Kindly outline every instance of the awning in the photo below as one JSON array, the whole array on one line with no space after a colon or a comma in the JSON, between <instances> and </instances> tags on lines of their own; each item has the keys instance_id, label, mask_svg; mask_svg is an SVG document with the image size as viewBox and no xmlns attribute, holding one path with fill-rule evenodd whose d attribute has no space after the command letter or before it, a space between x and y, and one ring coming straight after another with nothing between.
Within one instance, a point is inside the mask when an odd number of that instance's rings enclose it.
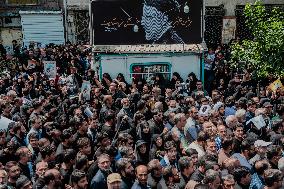
<instances>
[{"instance_id":1,"label":"awning","mask_svg":"<svg viewBox=\"0 0 284 189\"><path fill-rule=\"evenodd\" d=\"M131 53L135 54L140 53L179 53L190 52L197 53L201 53L205 50L201 44L152 44L154 45L148 44L143 44L141 45L106 45L108 46L101 45L97 45L93 46L93 52L98 53Z\"/></svg>"}]
</instances>

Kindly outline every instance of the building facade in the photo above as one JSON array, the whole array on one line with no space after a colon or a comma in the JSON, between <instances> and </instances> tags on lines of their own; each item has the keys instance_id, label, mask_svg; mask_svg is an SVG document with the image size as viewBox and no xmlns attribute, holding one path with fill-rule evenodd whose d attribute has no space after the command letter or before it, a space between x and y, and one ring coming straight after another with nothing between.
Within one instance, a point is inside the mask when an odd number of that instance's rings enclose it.
<instances>
[{"instance_id":1,"label":"building facade","mask_svg":"<svg viewBox=\"0 0 284 189\"><path fill-rule=\"evenodd\" d=\"M90 1L88 0L63 0L65 5L66 18L66 22L67 34L66 41L70 41L72 43L85 43L89 41L90 40L89 35L89 5Z\"/></svg>"},{"instance_id":2,"label":"building facade","mask_svg":"<svg viewBox=\"0 0 284 189\"><path fill-rule=\"evenodd\" d=\"M17 40L18 44L22 44L23 40L22 25L21 20L20 11L62 11L63 7L63 1L61 0L0 0L0 40L3 45L4 45L8 52L11 50L12 42L12 40Z\"/></svg>"},{"instance_id":3,"label":"building facade","mask_svg":"<svg viewBox=\"0 0 284 189\"><path fill-rule=\"evenodd\" d=\"M63 20L65 40L73 43L85 43L90 40L89 29L89 8L90 0L0 0L0 41L6 48L9 53L12 44L12 40L16 40L21 45L23 41L23 36L21 18L19 11L61 11ZM205 6L205 35L206 43L211 44L216 44L228 41L231 37L242 37L248 35L244 26L244 21L242 15L242 9L246 3L252 3L256 0L236 0L232 1L228 0L204 0ZM284 4L283 0L262 0L263 3L267 5L283 5ZM224 18L230 21L231 19L234 26L224 31Z\"/></svg>"}]
</instances>

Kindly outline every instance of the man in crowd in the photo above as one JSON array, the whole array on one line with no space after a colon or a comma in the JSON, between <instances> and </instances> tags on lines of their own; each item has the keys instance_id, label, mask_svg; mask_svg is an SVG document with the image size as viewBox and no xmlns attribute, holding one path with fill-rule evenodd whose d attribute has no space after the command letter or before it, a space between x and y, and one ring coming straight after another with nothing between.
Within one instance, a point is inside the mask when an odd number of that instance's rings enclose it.
<instances>
[{"instance_id":1,"label":"man in crowd","mask_svg":"<svg viewBox=\"0 0 284 189\"><path fill-rule=\"evenodd\" d=\"M101 188L102 189L107 189L107 184L106 180L107 176L111 173L110 166L111 164L109 155L105 154L101 154L98 158L98 165L99 169L95 176L93 178L91 182L91 189Z\"/></svg>"},{"instance_id":2,"label":"man in crowd","mask_svg":"<svg viewBox=\"0 0 284 189\"><path fill-rule=\"evenodd\" d=\"M239 72L230 66L230 49L221 46L215 51L210 51L210 67L211 77L204 91L203 84L194 73L190 73L187 79L175 72L170 82L171 74L166 73L148 74L148 81L144 77L142 65L135 65L135 70L139 71L131 81L129 76L118 73L117 77L111 73L102 73L103 77L99 78L99 72L92 70L86 60L90 61L93 54L85 45L68 44L64 45L47 45L43 48L31 47L18 52L16 56L5 53L0 53L1 66L0 83L0 187L46 189L92 189L181 188L194 188L195 183L200 183L195 188L226 189L273 189L281 187L282 178L278 171L284 172L282 147L284 142L283 124L284 90L271 88L273 81L277 79L272 76L258 80L247 75L253 74L253 70L247 69L241 81ZM56 61L57 71L56 78L50 78L44 71L45 60ZM83 79L90 82L89 98L85 99L81 91ZM187 87L186 92L175 87L184 81ZM35 61L35 66L28 67L29 60ZM164 1L152 1L155 3L163 5ZM156 65L158 73L161 65ZM257 88L255 83L260 83Z\"/></svg>"},{"instance_id":3,"label":"man in crowd","mask_svg":"<svg viewBox=\"0 0 284 189\"><path fill-rule=\"evenodd\" d=\"M139 165L136 169L135 171L136 173L136 180L133 185L131 189L150 189L150 186L148 186L147 181L148 175L148 171L147 167L143 165Z\"/></svg>"},{"instance_id":4,"label":"man in crowd","mask_svg":"<svg viewBox=\"0 0 284 189\"><path fill-rule=\"evenodd\" d=\"M117 171L121 176L121 189L130 189L132 186L134 182L135 178L135 172L133 167L130 161L126 158L120 158L116 163L116 167Z\"/></svg>"},{"instance_id":5,"label":"man in crowd","mask_svg":"<svg viewBox=\"0 0 284 189\"><path fill-rule=\"evenodd\" d=\"M88 188L88 184L86 175L83 171L75 170L72 173L71 178L71 182L74 189L86 189Z\"/></svg>"}]
</instances>

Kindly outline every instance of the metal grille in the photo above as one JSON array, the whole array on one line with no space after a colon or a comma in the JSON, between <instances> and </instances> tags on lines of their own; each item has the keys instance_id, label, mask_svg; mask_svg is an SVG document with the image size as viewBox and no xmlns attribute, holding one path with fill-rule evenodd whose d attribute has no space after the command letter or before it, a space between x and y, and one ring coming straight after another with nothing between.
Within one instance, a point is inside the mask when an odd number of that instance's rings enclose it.
<instances>
[{"instance_id":1,"label":"metal grille","mask_svg":"<svg viewBox=\"0 0 284 189\"><path fill-rule=\"evenodd\" d=\"M222 37L222 31L223 17L225 14L225 10L223 6L211 6L205 8L205 30L204 35L205 41L208 47L211 47L221 43Z\"/></svg>"},{"instance_id":2,"label":"metal grille","mask_svg":"<svg viewBox=\"0 0 284 189\"><path fill-rule=\"evenodd\" d=\"M77 43L80 42L85 42L89 41L89 12L84 10L79 10L81 11L74 11L75 17L75 21L76 35L76 39Z\"/></svg>"}]
</instances>

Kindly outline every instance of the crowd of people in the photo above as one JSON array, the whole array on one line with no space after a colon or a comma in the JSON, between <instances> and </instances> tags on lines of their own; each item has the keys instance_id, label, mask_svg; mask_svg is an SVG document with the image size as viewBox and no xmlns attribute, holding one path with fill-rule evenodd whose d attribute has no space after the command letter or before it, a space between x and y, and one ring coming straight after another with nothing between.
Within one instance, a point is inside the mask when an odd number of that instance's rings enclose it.
<instances>
[{"instance_id":1,"label":"crowd of people","mask_svg":"<svg viewBox=\"0 0 284 189\"><path fill-rule=\"evenodd\" d=\"M127 83L123 74L119 73L116 78L112 78L108 73L104 73L102 78L98 78L96 72L90 68L92 59L92 55L88 46L67 44L63 46L50 45L44 48L31 48L22 50L15 43L13 55L9 55L1 48L0 108L1 112L0 127L0 189L7 189L126 189L234 189L282 189L284 167L283 150L284 134L284 89L280 88L273 90L268 85L274 81L272 77L257 82L252 76L253 70L248 69L240 71L231 69L229 65L229 49L220 46L209 50L205 58L205 82L199 81L194 73L189 73L187 78L181 78L178 73L173 73L172 79L168 81L158 74L154 75L151 83L137 77L132 83ZM43 60L56 61L57 69L57 77L51 80L43 72ZM91 83L90 99L80 91L84 79ZM36 63L32 66L28 65L29 59Z\"/></svg>"}]
</instances>

